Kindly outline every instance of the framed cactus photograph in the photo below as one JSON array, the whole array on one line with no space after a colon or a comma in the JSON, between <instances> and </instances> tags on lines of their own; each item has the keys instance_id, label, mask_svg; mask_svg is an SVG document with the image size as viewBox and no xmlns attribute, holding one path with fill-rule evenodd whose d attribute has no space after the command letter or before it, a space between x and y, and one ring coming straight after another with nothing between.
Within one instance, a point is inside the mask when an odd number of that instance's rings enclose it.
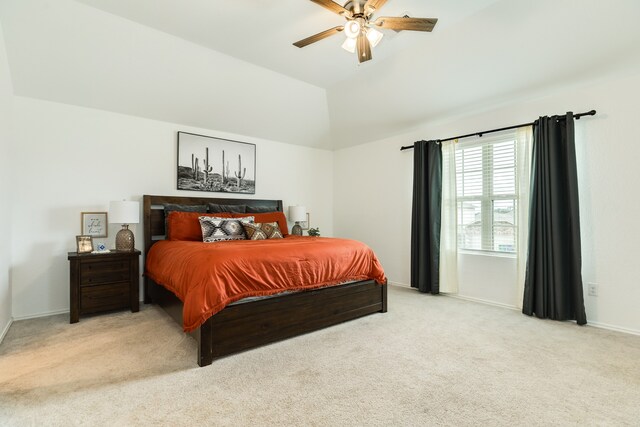
<instances>
[{"instance_id":1,"label":"framed cactus photograph","mask_svg":"<svg viewBox=\"0 0 640 427\"><path fill-rule=\"evenodd\" d=\"M256 148L254 144L183 132L178 132L177 189L182 190L232 193L255 194Z\"/></svg>"}]
</instances>

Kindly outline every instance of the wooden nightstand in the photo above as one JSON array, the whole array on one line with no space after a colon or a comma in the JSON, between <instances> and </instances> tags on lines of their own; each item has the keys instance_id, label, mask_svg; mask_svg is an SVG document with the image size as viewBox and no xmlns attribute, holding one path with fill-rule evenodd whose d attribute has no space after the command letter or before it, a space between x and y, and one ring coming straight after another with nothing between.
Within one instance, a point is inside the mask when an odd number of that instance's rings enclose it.
<instances>
[{"instance_id":1,"label":"wooden nightstand","mask_svg":"<svg viewBox=\"0 0 640 427\"><path fill-rule=\"evenodd\" d=\"M79 254L75 252L68 252L68 258L70 265L70 323L75 323L79 321L79 315L84 314L126 308L130 308L133 313L139 311L139 257L141 252L137 250L130 252L120 252L113 250L111 252L102 254Z\"/></svg>"}]
</instances>

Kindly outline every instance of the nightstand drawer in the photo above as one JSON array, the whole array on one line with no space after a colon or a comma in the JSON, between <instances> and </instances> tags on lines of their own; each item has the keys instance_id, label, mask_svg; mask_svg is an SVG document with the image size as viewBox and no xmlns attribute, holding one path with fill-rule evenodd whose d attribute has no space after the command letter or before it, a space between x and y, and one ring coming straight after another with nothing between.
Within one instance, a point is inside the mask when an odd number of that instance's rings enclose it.
<instances>
[{"instance_id":1,"label":"nightstand drawer","mask_svg":"<svg viewBox=\"0 0 640 427\"><path fill-rule=\"evenodd\" d=\"M95 311L110 310L129 306L129 301L130 295L128 281L121 283L114 283L107 285L103 285L83 287L80 291L80 310L84 313Z\"/></svg>"},{"instance_id":2,"label":"nightstand drawer","mask_svg":"<svg viewBox=\"0 0 640 427\"><path fill-rule=\"evenodd\" d=\"M92 285L125 281L129 281L129 266L130 264L128 260L108 260L104 261L82 264L80 266L80 286Z\"/></svg>"}]
</instances>

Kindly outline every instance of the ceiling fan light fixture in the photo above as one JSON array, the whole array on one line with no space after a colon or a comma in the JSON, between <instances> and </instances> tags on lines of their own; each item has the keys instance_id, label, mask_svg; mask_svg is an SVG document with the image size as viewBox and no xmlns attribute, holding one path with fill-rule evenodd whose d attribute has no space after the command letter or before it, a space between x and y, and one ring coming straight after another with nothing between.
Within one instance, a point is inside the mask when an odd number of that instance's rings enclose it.
<instances>
[{"instance_id":1,"label":"ceiling fan light fixture","mask_svg":"<svg viewBox=\"0 0 640 427\"><path fill-rule=\"evenodd\" d=\"M349 38L353 39L357 38L360 33L361 29L361 27L360 23L356 20L350 20L345 24L344 28L344 32L347 38Z\"/></svg>"},{"instance_id":2,"label":"ceiling fan light fixture","mask_svg":"<svg viewBox=\"0 0 640 427\"><path fill-rule=\"evenodd\" d=\"M348 52L353 53L355 53L356 49L356 39L354 38L346 38L343 44L342 43L342 48Z\"/></svg>"},{"instance_id":3,"label":"ceiling fan light fixture","mask_svg":"<svg viewBox=\"0 0 640 427\"><path fill-rule=\"evenodd\" d=\"M367 37L371 45L371 47L373 47L377 46L382 39L384 35L383 33L379 31L374 28L368 28L366 34Z\"/></svg>"},{"instance_id":4,"label":"ceiling fan light fixture","mask_svg":"<svg viewBox=\"0 0 640 427\"><path fill-rule=\"evenodd\" d=\"M372 59L372 48L377 46L384 36L382 32L374 28L392 30L396 32L405 31L411 31L432 32L438 20L437 18L415 18L407 15L393 17L385 16L374 19L373 14L378 12L381 7L385 5L388 0L347 0L343 7L335 0L310 0L315 3L345 18L347 22L343 25L334 27L293 43L296 47L301 48L317 42L340 32L344 32L346 38L341 47L349 52L357 52L358 63L366 62Z\"/></svg>"}]
</instances>

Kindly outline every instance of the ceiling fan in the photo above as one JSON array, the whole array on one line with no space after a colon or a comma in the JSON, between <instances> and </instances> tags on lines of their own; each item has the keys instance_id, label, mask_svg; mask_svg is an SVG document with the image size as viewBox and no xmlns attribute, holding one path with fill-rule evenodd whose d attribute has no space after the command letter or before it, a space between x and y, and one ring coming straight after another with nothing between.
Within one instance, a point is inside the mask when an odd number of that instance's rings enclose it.
<instances>
[{"instance_id":1,"label":"ceiling fan","mask_svg":"<svg viewBox=\"0 0 640 427\"><path fill-rule=\"evenodd\" d=\"M373 27L398 31L406 30L431 32L438 20L434 18L388 17L380 17L374 20L373 16L388 0L349 0L343 6L331 0L310 0L327 9L344 17L348 21L345 25L332 28L293 43L296 47L301 48L338 33L344 31L346 39L342 46L346 50L353 53L357 50L358 61L361 63L372 59L371 48L377 46L384 34Z\"/></svg>"}]
</instances>

